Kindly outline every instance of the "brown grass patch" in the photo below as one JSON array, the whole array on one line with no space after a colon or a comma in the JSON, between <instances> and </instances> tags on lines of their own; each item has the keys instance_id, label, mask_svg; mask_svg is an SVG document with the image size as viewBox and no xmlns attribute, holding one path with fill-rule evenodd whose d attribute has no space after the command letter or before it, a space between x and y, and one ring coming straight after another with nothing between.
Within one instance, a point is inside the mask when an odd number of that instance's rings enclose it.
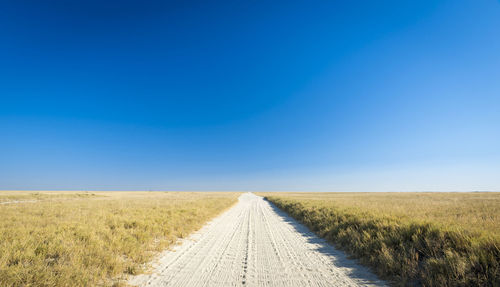
<instances>
[{"instance_id":1,"label":"brown grass patch","mask_svg":"<svg viewBox=\"0 0 500 287\"><path fill-rule=\"evenodd\" d=\"M262 195L295 218L304 223L315 232L372 267L382 277L390 279L397 285L454 286L500 286L500 193L267 193Z\"/></svg>"},{"instance_id":2,"label":"brown grass patch","mask_svg":"<svg viewBox=\"0 0 500 287\"><path fill-rule=\"evenodd\" d=\"M21 203L0 204L0 286L93 286L97 285L108 286L122 282L126 275L139 273L145 269L145 265L157 252L166 248L181 238L198 229L206 222L236 202L238 193L190 192L96 192L92 193L72 192L0 192L0 202L19 201Z\"/></svg>"}]
</instances>

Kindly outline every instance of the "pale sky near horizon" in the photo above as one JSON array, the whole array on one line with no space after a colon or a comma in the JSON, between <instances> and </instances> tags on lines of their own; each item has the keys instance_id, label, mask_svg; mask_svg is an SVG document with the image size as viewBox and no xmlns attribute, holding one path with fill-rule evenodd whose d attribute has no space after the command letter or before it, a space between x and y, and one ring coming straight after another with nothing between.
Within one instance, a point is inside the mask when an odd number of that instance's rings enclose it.
<instances>
[{"instance_id":1,"label":"pale sky near horizon","mask_svg":"<svg viewBox=\"0 0 500 287\"><path fill-rule=\"evenodd\" d=\"M500 0L348 1L150 1L7 1L0 3L0 175L0 189L151 190L402 191L500 191Z\"/></svg>"}]
</instances>

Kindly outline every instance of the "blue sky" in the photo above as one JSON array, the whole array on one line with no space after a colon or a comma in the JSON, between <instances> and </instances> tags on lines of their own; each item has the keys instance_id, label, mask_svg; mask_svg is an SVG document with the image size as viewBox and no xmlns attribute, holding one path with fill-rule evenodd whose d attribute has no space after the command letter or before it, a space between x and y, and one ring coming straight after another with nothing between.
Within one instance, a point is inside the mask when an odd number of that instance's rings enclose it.
<instances>
[{"instance_id":1,"label":"blue sky","mask_svg":"<svg viewBox=\"0 0 500 287\"><path fill-rule=\"evenodd\" d=\"M2 1L0 13L0 189L157 190L258 190L347 191L500 190L500 2L491 0L407 1L270 1L92 1Z\"/></svg>"}]
</instances>

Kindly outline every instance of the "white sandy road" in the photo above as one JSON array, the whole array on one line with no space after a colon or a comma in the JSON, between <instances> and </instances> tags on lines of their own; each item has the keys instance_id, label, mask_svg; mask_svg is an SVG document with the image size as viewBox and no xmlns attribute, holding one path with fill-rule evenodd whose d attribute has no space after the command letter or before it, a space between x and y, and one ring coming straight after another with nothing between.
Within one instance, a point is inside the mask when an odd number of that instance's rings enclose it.
<instances>
[{"instance_id":1,"label":"white sandy road","mask_svg":"<svg viewBox=\"0 0 500 287\"><path fill-rule=\"evenodd\" d=\"M386 285L366 269L358 265L340 252L262 198L250 193L244 193L236 205L184 241L172 251L165 251L153 266L153 273L140 275L132 278L129 283L133 285L148 286L364 286L368 285L377 286Z\"/></svg>"}]
</instances>

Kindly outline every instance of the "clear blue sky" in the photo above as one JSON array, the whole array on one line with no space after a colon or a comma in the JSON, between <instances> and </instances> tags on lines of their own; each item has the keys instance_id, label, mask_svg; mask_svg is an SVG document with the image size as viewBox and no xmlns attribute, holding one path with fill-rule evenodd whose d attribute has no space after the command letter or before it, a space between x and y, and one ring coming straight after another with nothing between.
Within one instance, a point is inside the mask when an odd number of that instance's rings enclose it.
<instances>
[{"instance_id":1,"label":"clear blue sky","mask_svg":"<svg viewBox=\"0 0 500 287\"><path fill-rule=\"evenodd\" d=\"M350 191L473 190L500 190L500 0L401 1L146 1L132 0L110 1L25 1L13 0L0 3L0 189L161 190L273 190Z\"/></svg>"}]
</instances>

